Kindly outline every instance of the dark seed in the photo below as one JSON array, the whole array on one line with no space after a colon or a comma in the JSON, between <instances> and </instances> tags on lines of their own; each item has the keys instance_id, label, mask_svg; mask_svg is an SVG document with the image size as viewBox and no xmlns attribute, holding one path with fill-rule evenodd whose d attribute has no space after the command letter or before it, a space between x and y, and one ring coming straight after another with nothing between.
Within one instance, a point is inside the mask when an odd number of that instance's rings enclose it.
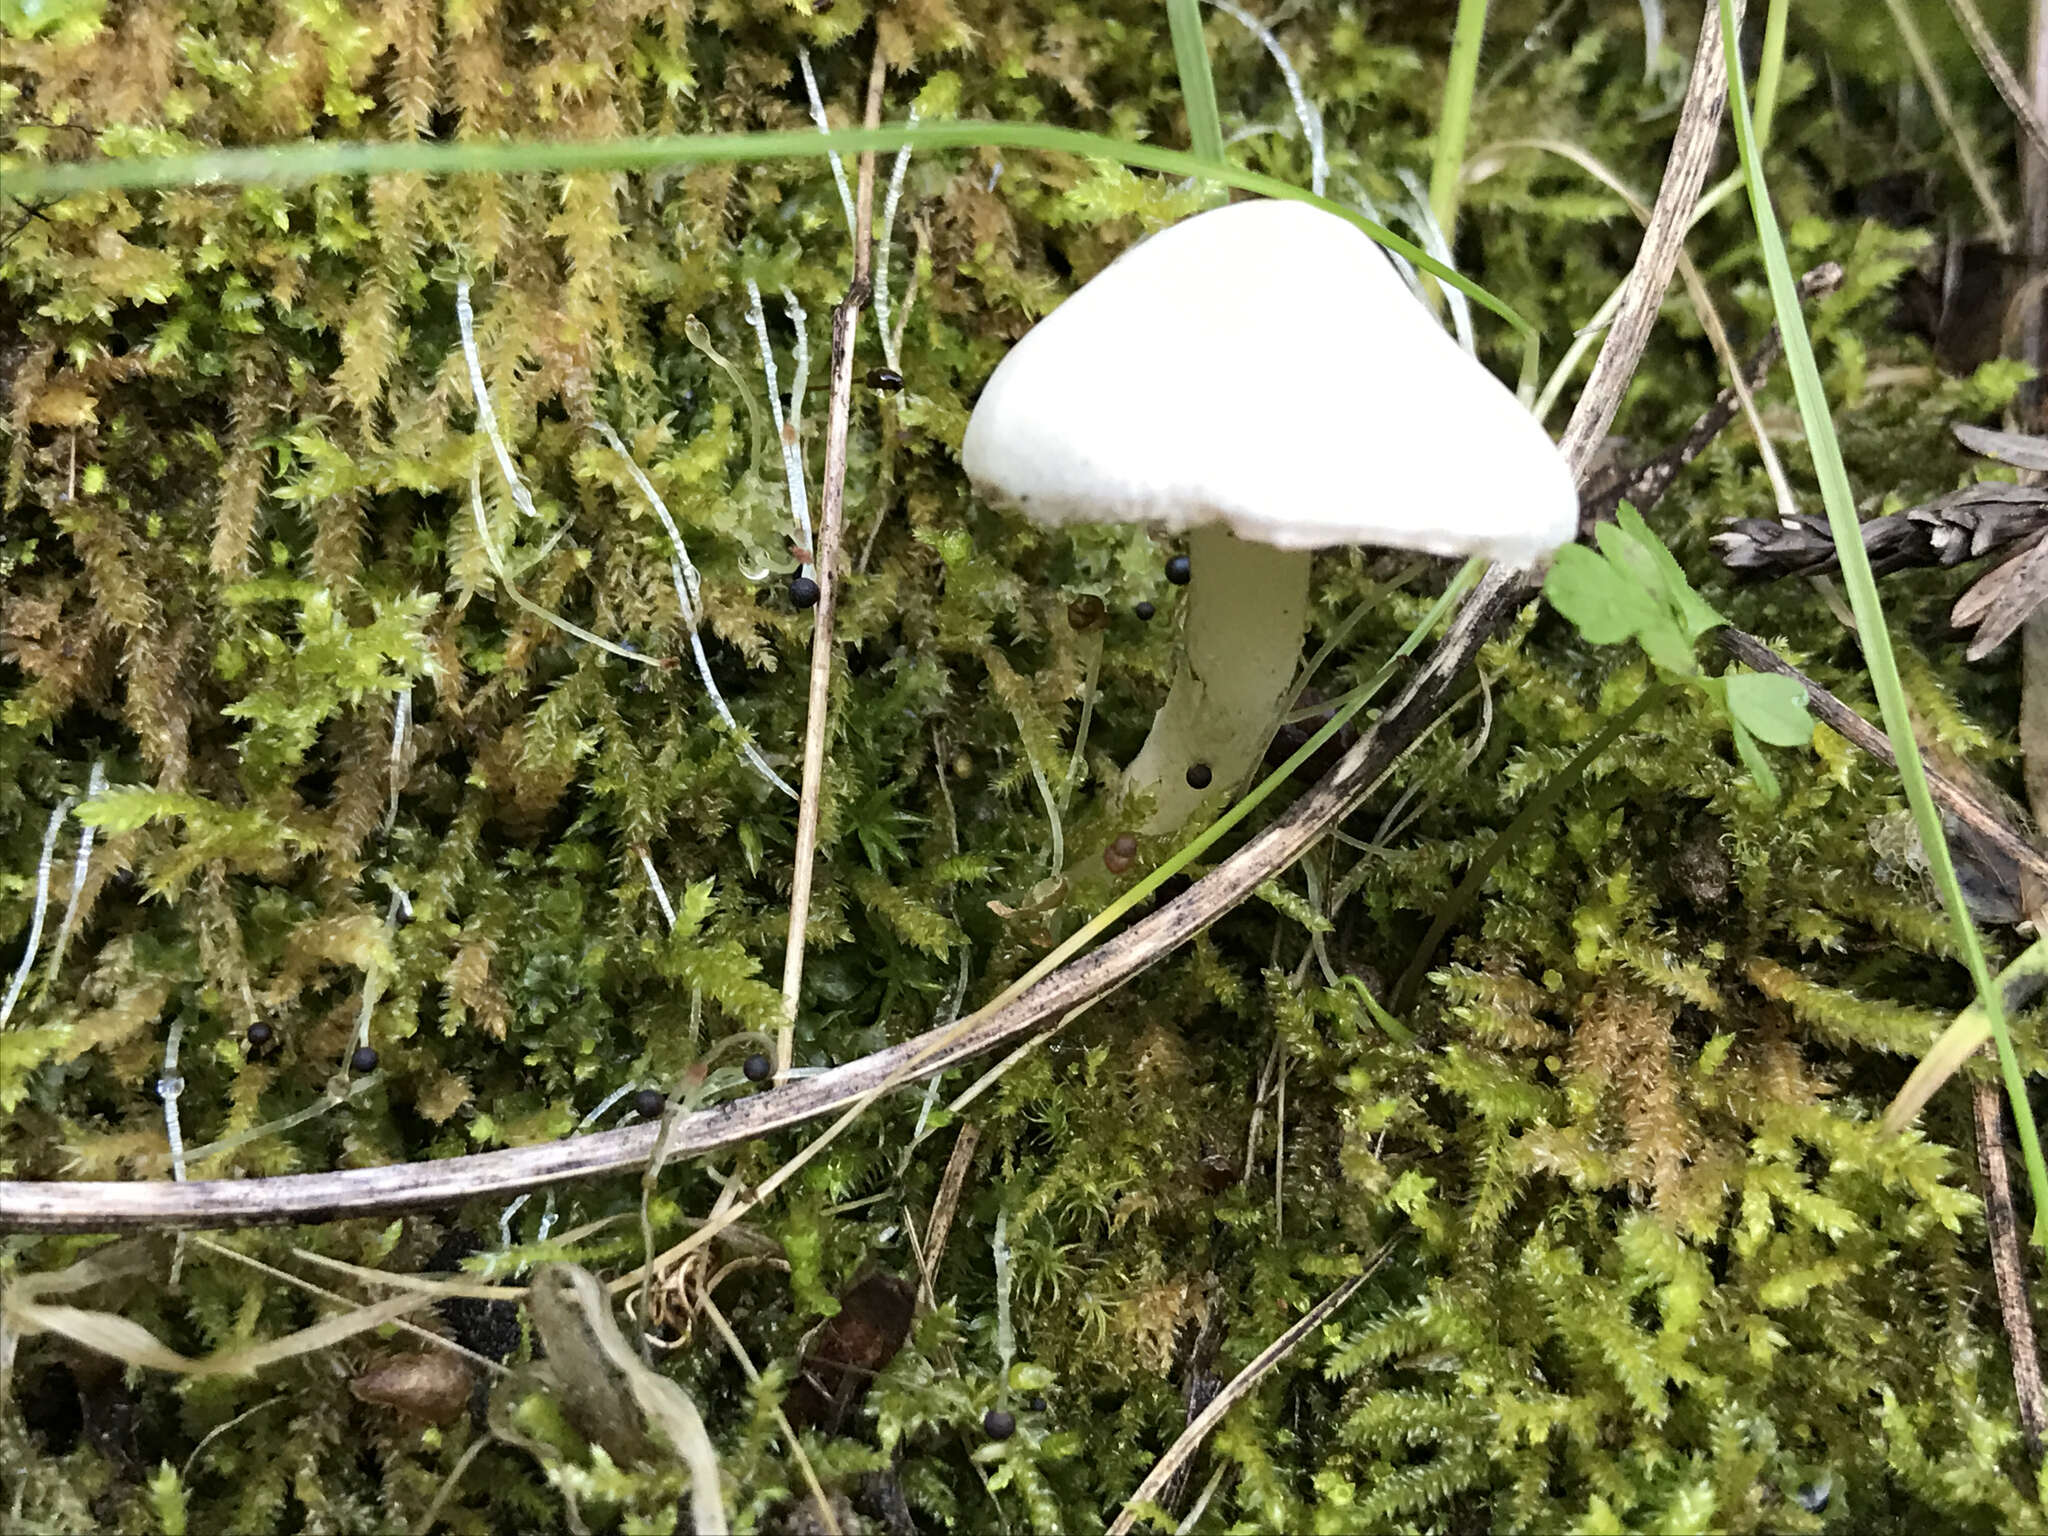
<instances>
[{"instance_id":1,"label":"dark seed","mask_svg":"<svg viewBox=\"0 0 2048 1536\"><path fill-rule=\"evenodd\" d=\"M887 392L897 392L904 388L905 382L902 375L895 370L879 366L869 370L866 376L866 382L870 388Z\"/></svg>"},{"instance_id":2,"label":"dark seed","mask_svg":"<svg viewBox=\"0 0 2048 1536\"><path fill-rule=\"evenodd\" d=\"M985 1414L983 1422L985 1432L991 1440L1002 1441L1012 1438L1016 1429L1016 1420L1014 1414L1005 1409L991 1409Z\"/></svg>"},{"instance_id":3,"label":"dark seed","mask_svg":"<svg viewBox=\"0 0 2048 1536\"><path fill-rule=\"evenodd\" d=\"M1137 853L1137 840L1132 834L1124 833L1117 836L1105 850L1103 857L1104 864L1110 873L1120 875L1127 872L1135 861Z\"/></svg>"},{"instance_id":4,"label":"dark seed","mask_svg":"<svg viewBox=\"0 0 2048 1536\"><path fill-rule=\"evenodd\" d=\"M636 1114L643 1119L658 1119L663 1113L666 1106L666 1098L658 1089L648 1088L637 1091L633 1097L633 1107Z\"/></svg>"},{"instance_id":5,"label":"dark seed","mask_svg":"<svg viewBox=\"0 0 2048 1536\"><path fill-rule=\"evenodd\" d=\"M1068 613L1070 627L1079 632L1086 632L1103 626L1107 621L1107 607L1100 597L1092 594L1085 594L1070 603Z\"/></svg>"},{"instance_id":6,"label":"dark seed","mask_svg":"<svg viewBox=\"0 0 2048 1536\"><path fill-rule=\"evenodd\" d=\"M1166 563L1165 574L1170 583L1183 586L1188 584L1191 578L1191 560L1186 554L1172 556Z\"/></svg>"},{"instance_id":7,"label":"dark seed","mask_svg":"<svg viewBox=\"0 0 2048 1536\"><path fill-rule=\"evenodd\" d=\"M814 607L820 600L821 592L818 583L809 577L798 575L789 582L788 593L791 602L797 609L808 609Z\"/></svg>"},{"instance_id":8,"label":"dark seed","mask_svg":"<svg viewBox=\"0 0 2048 1536\"><path fill-rule=\"evenodd\" d=\"M755 1053L746 1057L742 1065L742 1071L747 1080L754 1083L760 1083L769 1079L773 1073L773 1066L770 1060L765 1054Z\"/></svg>"},{"instance_id":9,"label":"dark seed","mask_svg":"<svg viewBox=\"0 0 2048 1536\"><path fill-rule=\"evenodd\" d=\"M1042 1414L1047 1411L1047 1400L1041 1395L1034 1395L1026 1405L1030 1412Z\"/></svg>"},{"instance_id":10,"label":"dark seed","mask_svg":"<svg viewBox=\"0 0 2048 1536\"><path fill-rule=\"evenodd\" d=\"M1152 620L1157 610L1152 602L1143 599L1134 605L1134 614L1142 621Z\"/></svg>"},{"instance_id":11,"label":"dark seed","mask_svg":"<svg viewBox=\"0 0 2048 1536\"><path fill-rule=\"evenodd\" d=\"M366 1045L356 1048L351 1057L351 1067L355 1072L365 1074L373 1072L378 1068L380 1058L377 1051L371 1047Z\"/></svg>"},{"instance_id":12,"label":"dark seed","mask_svg":"<svg viewBox=\"0 0 2048 1536\"><path fill-rule=\"evenodd\" d=\"M1212 781L1212 771L1207 764L1198 763L1189 767L1185 776L1187 784L1192 788L1198 790L1206 789Z\"/></svg>"},{"instance_id":13,"label":"dark seed","mask_svg":"<svg viewBox=\"0 0 2048 1536\"><path fill-rule=\"evenodd\" d=\"M254 1051L262 1051L270 1045L274 1037L272 1027L267 1024L259 1022L250 1025L245 1034L245 1040L249 1048Z\"/></svg>"}]
</instances>

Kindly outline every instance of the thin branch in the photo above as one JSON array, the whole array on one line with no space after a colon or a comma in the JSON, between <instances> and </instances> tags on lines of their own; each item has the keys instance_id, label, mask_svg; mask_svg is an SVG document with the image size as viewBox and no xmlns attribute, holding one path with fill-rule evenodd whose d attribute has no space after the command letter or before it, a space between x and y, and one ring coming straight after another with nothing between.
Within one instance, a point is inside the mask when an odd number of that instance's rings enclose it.
<instances>
[{"instance_id":1,"label":"thin branch","mask_svg":"<svg viewBox=\"0 0 2048 1536\"><path fill-rule=\"evenodd\" d=\"M1694 462L1742 410L1741 394L1732 383L1723 388L1682 441L1638 466L1611 474L1588 489L1582 497L1580 526L1583 537L1596 521L1612 519L1620 502L1627 499L1640 513L1652 507L1674 484L1680 472ZM1774 323L1759 346L1750 354L1743 367L1743 382L1751 392L1759 388L1782 356L1783 337ZM1800 280L1798 292L1805 302L1834 292L1845 278L1841 265L1828 261L1806 272Z\"/></svg>"},{"instance_id":2,"label":"thin branch","mask_svg":"<svg viewBox=\"0 0 2048 1536\"><path fill-rule=\"evenodd\" d=\"M793 864L790 914L782 989L784 1017L776 1042L776 1072L786 1074L791 1064L818 837L834 643L855 348L859 316L869 297L875 157L871 150L860 156L857 197L853 209L853 271L847 293L832 315L830 391L820 498L819 539L812 545L819 595L815 610L801 793ZM878 45L868 81L866 120L870 128L878 122L885 64Z\"/></svg>"},{"instance_id":3,"label":"thin branch","mask_svg":"<svg viewBox=\"0 0 2048 1536\"><path fill-rule=\"evenodd\" d=\"M2007 1341L2020 1421L2029 1453L2038 1461L2041 1457L2044 1431L2048 1431L2048 1393L2044 1385L2026 1283L2026 1275L2004 1144L2005 1131L2001 1088L1996 1082L1978 1081L1970 1084L1979 1168L1985 1182L1985 1214L1992 1267Z\"/></svg>"},{"instance_id":4,"label":"thin branch","mask_svg":"<svg viewBox=\"0 0 2048 1536\"><path fill-rule=\"evenodd\" d=\"M1974 0L1949 0L1950 6L1985 71L2021 126L2037 154L2048 156L2048 124L2027 97L2025 90L1993 36Z\"/></svg>"},{"instance_id":5,"label":"thin branch","mask_svg":"<svg viewBox=\"0 0 2048 1536\"><path fill-rule=\"evenodd\" d=\"M1707 171L1714 157L1727 95L1727 81L1719 34L1708 6L1670 155L1628 287L1559 446L1581 476L1613 421L1661 309ZM1745 6L1738 0L1734 7L1738 26Z\"/></svg>"},{"instance_id":6,"label":"thin branch","mask_svg":"<svg viewBox=\"0 0 2048 1536\"><path fill-rule=\"evenodd\" d=\"M1368 1259L1363 1270L1340 1285L1276 1339L1216 1394L1136 1489L1106 1536L1128 1536L1138 1520L1141 1505L1155 1502L1177 1471L1196 1451L1222 1418L1316 1329L1350 1300L1384 1261L1389 1249L1384 1247Z\"/></svg>"},{"instance_id":7,"label":"thin branch","mask_svg":"<svg viewBox=\"0 0 2048 1536\"><path fill-rule=\"evenodd\" d=\"M918 1255L924 1300L928 1307L936 1308L935 1282L939 1265L945 1249L956 1208L972 1166L974 1154L980 1138L979 1127L966 1122L961 1128L944 1172Z\"/></svg>"}]
</instances>

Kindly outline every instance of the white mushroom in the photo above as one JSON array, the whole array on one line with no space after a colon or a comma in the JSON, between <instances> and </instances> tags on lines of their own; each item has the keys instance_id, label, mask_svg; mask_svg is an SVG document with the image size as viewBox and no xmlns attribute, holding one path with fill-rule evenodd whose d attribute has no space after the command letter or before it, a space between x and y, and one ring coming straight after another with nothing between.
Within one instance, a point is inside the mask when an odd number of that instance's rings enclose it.
<instances>
[{"instance_id":1,"label":"white mushroom","mask_svg":"<svg viewBox=\"0 0 2048 1536\"><path fill-rule=\"evenodd\" d=\"M1150 799L1153 813L1137 830L1158 835L1181 825L1208 794L1231 793L1256 764L1297 671L1308 612L1312 550L1360 543L1532 565L1576 534L1578 504L1571 473L1536 419L1438 326L1373 240L1339 216L1296 201L1250 201L1202 213L1141 242L1077 292L1011 350L982 393L962 445L965 470L982 495L1048 524L1145 522L1188 532L1192 572L1178 672L1145 745L1126 771L1122 793Z\"/></svg>"}]
</instances>

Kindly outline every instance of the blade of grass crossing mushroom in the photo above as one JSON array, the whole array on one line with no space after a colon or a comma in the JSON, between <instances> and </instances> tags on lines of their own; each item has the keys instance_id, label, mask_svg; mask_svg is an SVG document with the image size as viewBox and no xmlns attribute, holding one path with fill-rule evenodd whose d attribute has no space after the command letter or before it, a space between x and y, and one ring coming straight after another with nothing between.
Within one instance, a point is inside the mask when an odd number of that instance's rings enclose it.
<instances>
[{"instance_id":1,"label":"blade of grass crossing mushroom","mask_svg":"<svg viewBox=\"0 0 2048 1536\"><path fill-rule=\"evenodd\" d=\"M1722 41L1729 77L1729 104L1776 315L1817 481L1840 556L1842 581L1856 618L1866 663L1921 842L1990 1028L2025 1161L2035 1210L2034 1245L2048 1251L2048 1169L2000 996L1967 909L1919 751L1875 580L1862 542L1855 499L1835 435L1825 389L1808 336L1791 267L1765 181L1757 141L1747 113L1733 0L1719 0Z\"/></svg>"},{"instance_id":2,"label":"blade of grass crossing mushroom","mask_svg":"<svg viewBox=\"0 0 2048 1536\"><path fill-rule=\"evenodd\" d=\"M1533 349L1540 335L1513 307L1352 206L1326 198L1281 179L1172 149L1044 124L975 120L839 130L629 137L609 140L476 143L445 141L303 141L290 145L10 169L5 195L19 202L100 190L259 184L298 185L333 176L659 170L673 166L808 158L848 152L993 148L1055 152L1098 159L1172 176L1203 178L1262 197L1303 201L1341 216L1388 248L1501 318Z\"/></svg>"},{"instance_id":3,"label":"blade of grass crossing mushroom","mask_svg":"<svg viewBox=\"0 0 2048 1536\"><path fill-rule=\"evenodd\" d=\"M1189 129L1192 152L1196 158L1216 165L1224 161L1223 135L1200 12L1200 0L1166 0L1173 47Z\"/></svg>"}]
</instances>

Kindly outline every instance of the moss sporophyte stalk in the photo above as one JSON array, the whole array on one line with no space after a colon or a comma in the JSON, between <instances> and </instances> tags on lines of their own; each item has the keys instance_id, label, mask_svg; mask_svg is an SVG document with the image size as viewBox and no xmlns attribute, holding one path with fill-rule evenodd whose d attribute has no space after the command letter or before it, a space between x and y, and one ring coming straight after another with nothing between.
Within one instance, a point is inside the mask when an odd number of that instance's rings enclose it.
<instances>
[{"instance_id":1,"label":"moss sporophyte stalk","mask_svg":"<svg viewBox=\"0 0 2048 1536\"><path fill-rule=\"evenodd\" d=\"M1910 6L1948 123L1884 10L1757 3L1735 50L1763 98L1744 153L1782 226L1784 276L1838 261L1800 376L1760 375L1754 407L1557 565L1559 604L1525 603L1442 689L1433 724L1303 856L1113 988L861 1107L681 1157L686 1140L976 1018L1053 956L1086 964L1254 848L1390 715L1473 580L1437 554L1534 561L1577 529L1552 451L1643 239L1622 189L1660 184L1706 6L1093 4L674 6L0 4L0 1130L0 1206L26 1190L274 1204L306 1177L637 1146L603 1176L513 1189L459 1183L430 1209L310 1210L229 1236L12 1234L0 1270L0 1479L22 1530L1088 1529L2014 1531L2044 1524L1994 1268L1969 1081L1988 1030L1892 771L1721 659L1722 619L1874 718L1865 654L1813 582L1731 579L1714 536L1781 512L1756 433L1805 517L1815 387L1858 512L1895 515L2013 473L1960 449L1951 426L2009 427L2029 365L1991 354L2026 268L1974 237L1993 226L1959 154L2021 229L2020 133L1942 7ZM1678 449L1777 313L1756 219L1731 181L1685 236L1700 286L1665 293L1607 446L1615 475ZM2024 791L2017 644L1973 662L1948 623L1968 562L1879 578L1909 733L1987 799ZM1113 521L1047 525L974 488L981 417L1044 351L1042 470L1089 474ZM793 1022L781 995L821 566L837 597L806 961ZM832 343L867 150L872 284L835 397ZM2027 909L2017 877L1953 832L1972 903ZM841 546L819 547L834 400L847 421ZM1381 525L1249 541L1269 508ZM1192 1421L1307 1319L1310 1325L1172 1462ZM1172 253L1235 228L1252 271L1208 249L1206 296ZM2011 1061L2024 1082L2043 1065L2038 1015L2012 1010ZM2039 969L2016 928L1985 927L1986 969ZM1392 228L1423 297L1360 227ZM1151 308L1116 288L1159 261ZM2017 60L2019 15L1986 13Z\"/></svg>"}]
</instances>

